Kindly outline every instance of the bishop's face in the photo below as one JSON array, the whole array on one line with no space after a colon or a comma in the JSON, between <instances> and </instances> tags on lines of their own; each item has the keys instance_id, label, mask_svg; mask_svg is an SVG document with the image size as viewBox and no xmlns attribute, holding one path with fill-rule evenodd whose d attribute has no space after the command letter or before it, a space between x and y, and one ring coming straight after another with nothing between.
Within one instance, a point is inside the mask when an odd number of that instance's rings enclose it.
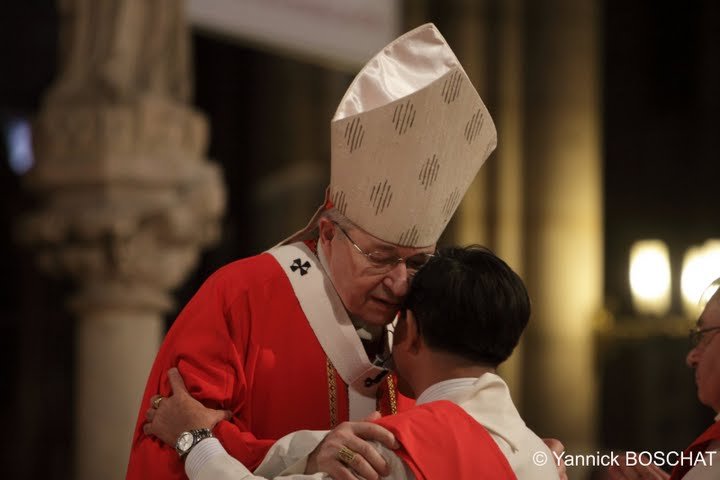
<instances>
[{"instance_id":1,"label":"bishop's face","mask_svg":"<svg viewBox=\"0 0 720 480\"><path fill-rule=\"evenodd\" d=\"M337 224L327 219L320 219L320 241L328 263L329 274L336 290L349 314L370 325L385 325L393 320L408 290L408 282L421 263L433 252L435 247L413 248L396 246L378 239L358 228L342 228Z\"/></svg>"},{"instance_id":2,"label":"bishop's face","mask_svg":"<svg viewBox=\"0 0 720 480\"><path fill-rule=\"evenodd\" d=\"M687 355L686 361L689 366L695 369L695 377L699 400L704 404L712 408L717 412L720 412L720 334L720 289L707 304L697 323L699 334L699 340L697 344Z\"/></svg>"}]
</instances>

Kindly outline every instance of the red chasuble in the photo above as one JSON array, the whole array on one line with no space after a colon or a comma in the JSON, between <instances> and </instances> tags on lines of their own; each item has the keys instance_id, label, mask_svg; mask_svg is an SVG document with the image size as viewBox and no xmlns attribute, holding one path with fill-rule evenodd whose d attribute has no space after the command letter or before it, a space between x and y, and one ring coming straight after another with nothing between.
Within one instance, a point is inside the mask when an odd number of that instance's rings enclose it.
<instances>
[{"instance_id":1,"label":"red chasuble","mask_svg":"<svg viewBox=\"0 0 720 480\"><path fill-rule=\"evenodd\" d=\"M303 429L324 430L349 419L347 386L331 365L313 332L283 269L271 255L263 254L230 264L213 273L183 310L168 333L153 365L142 401L133 439L127 475L128 480L150 479L155 480L185 479L184 467L174 448L143 434L142 427L151 397L158 393L166 397L171 394L166 372L170 368L177 365L192 396L211 408L231 410L234 415L232 420L222 422L213 430L228 452L252 470L260 463L272 443L290 432ZM410 401L404 399L400 407Z\"/></svg>"},{"instance_id":2,"label":"red chasuble","mask_svg":"<svg viewBox=\"0 0 720 480\"><path fill-rule=\"evenodd\" d=\"M693 460L698 453L705 452L707 447L715 440L720 440L720 421L716 421L687 448L683 453L684 456L692 455ZM681 480L685 475L693 466L692 464L679 464L673 469L670 480Z\"/></svg>"},{"instance_id":3,"label":"red chasuble","mask_svg":"<svg viewBox=\"0 0 720 480\"><path fill-rule=\"evenodd\" d=\"M418 480L516 480L515 475L503 453L484 427L457 405L445 400L427 403L394 416L382 418L376 422L392 432L402 446L395 452L408 466Z\"/></svg>"}]
</instances>

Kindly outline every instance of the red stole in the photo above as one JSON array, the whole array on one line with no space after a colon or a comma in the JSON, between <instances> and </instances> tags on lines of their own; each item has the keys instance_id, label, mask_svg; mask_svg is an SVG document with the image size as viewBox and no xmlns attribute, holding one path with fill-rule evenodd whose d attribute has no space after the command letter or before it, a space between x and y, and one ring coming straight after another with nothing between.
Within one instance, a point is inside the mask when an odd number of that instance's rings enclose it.
<instances>
[{"instance_id":1,"label":"red stole","mask_svg":"<svg viewBox=\"0 0 720 480\"><path fill-rule=\"evenodd\" d=\"M704 432L696 439L692 443L682 454L686 456L692 454L694 459L698 453L705 452L710 443L716 440L720 440L720 421L716 421ZM692 464L679 464L673 468L670 480L681 480L685 475L693 466Z\"/></svg>"},{"instance_id":2,"label":"red stole","mask_svg":"<svg viewBox=\"0 0 720 480\"><path fill-rule=\"evenodd\" d=\"M376 422L392 432L401 445L395 452L408 466L418 480L438 480L442 479L465 480L515 480L516 477L504 455L484 427L457 405L449 401L443 400L421 405L399 414L382 418Z\"/></svg>"}]
</instances>

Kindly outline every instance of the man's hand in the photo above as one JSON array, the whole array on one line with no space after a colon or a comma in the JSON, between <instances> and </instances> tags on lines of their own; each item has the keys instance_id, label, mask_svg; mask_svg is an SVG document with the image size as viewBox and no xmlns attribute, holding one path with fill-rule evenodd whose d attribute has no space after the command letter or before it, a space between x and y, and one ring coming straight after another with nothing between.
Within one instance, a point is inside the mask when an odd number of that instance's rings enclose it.
<instances>
[{"instance_id":1,"label":"man's hand","mask_svg":"<svg viewBox=\"0 0 720 480\"><path fill-rule=\"evenodd\" d=\"M668 480L671 476L653 464L647 466L638 464L637 463L632 466L627 465L625 454L619 457L619 466L611 466L608 470L610 479L615 480Z\"/></svg>"},{"instance_id":2,"label":"man's hand","mask_svg":"<svg viewBox=\"0 0 720 480\"><path fill-rule=\"evenodd\" d=\"M218 422L231 418L231 412L207 408L190 395L177 368L172 368L167 372L172 391L172 395L166 398L162 398L158 395L151 399L151 405L145 414L148 422L144 424L143 430L146 435L154 435L170 446L174 446L180 434L193 429L206 428L212 429Z\"/></svg>"},{"instance_id":3,"label":"man's hand","mask_svg":"<svg viewBox=\"0 0 720 480\"><path fill-rule=\"evenodd\" d=\"M360 422L344 422L331 431L309 456L305 473L312 474L319 472L327 472L334 480L356 480L357 476L353 472L368 480L376 480L390 473L387 462L368 441L376 441L391 449L400 448L392 433L380 426L370 422L380 418L380 414L376 412ZM338 454L344 447L355 454L351 460L342 461L338 458Z\"/></svg>"},{"instance_id":4,"label":"man's hand","mask_svg":"<svg viewBox=\"0 0 720 480\"><path fill-rule=\"evenodd\" d=\"M550 450L554 454L552 458L557 467L559 478L561 480L568 480L567 472L566 467L563 461L556 461L556 457L558 459L565 450L564 446L558 439L550 438L546 438L542 440Z\"/></svg>"}]
</instances>

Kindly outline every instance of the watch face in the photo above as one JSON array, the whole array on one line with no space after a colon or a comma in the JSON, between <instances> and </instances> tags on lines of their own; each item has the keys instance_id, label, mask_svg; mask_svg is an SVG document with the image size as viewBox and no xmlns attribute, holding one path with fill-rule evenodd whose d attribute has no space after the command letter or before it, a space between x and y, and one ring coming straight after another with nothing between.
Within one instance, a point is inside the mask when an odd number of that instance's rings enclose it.
<instances>
[{"instance_id":1,"label":"watch face","mask_svg":"<svg viewBox=\"0 0 720 480\"><path fill-rule=\"evenodd\" d=\"M188 432L184 432L180 437L177 442L177 449L184 452L191 448L193 444L193 437L192 433Z\"/></svg>"}]
</instances>

